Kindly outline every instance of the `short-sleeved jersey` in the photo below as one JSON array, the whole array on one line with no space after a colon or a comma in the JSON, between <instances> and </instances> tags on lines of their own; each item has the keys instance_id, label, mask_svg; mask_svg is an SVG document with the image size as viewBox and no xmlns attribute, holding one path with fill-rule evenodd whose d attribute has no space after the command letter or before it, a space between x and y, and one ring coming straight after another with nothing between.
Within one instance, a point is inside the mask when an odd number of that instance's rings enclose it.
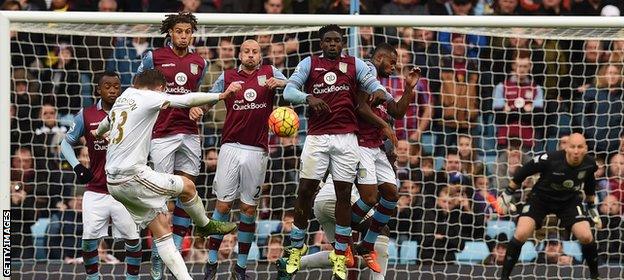
<instances>
[{"instance_id":1,"label":"short-sleeved jersey","mask_svg":"<svg viewBox=\"0 0 624 280\"><path fill-rule=\"evenodd\" d=\"M266 86L266 81L273 77L274 70L272 66L268 65L261 65L254 73L248 74L239 69L232 69L224 71L224 88L226 88L232 83L241 83L242 89L232 97L225 100L226 108L227 111L222 134L222 143L238 143L268 149L268 130L267 121L273 109L273 102L275 94L275 90L269 90Z\"/></svg>"},{"instance_id":2,"label":"short-sleeved jersey","mask_svg":"<svg viewBox=\"0 0 624 280\"><path fill-rule=\"evenodd\" d=\"M109 142L106 163L106 171L108 175L134 175L138 167L146 165L150 149L150 142L152 138L152 132L158 116L161 109L167 100L166 94L148 90L141 90L133 88L128 88L118 97L109 114L110 122L110 127Z\"/></svg>"},{"instance_id":3,"label":"short-sleeved jersey","mask_svg":"<svg viewBox=\"0 0 624 280\"><path fill-rule=\"evenodd\" d=\"M574 167L569 165L566 160L565 151L562 150L538 155L528 162L526 162L514 177L513 180L516 185L521 186L523 181L528 177L534 174L541 173L539 178L532 189L532 194L546 201L551 201L560 202L567 201L579 195L583 188L586 195L595 195L595 187L596 183L594 173L598 169L594 158L586 155L580 165Z\"/></svg>"},{"instance_id":4,"label":"short-sleeved jersey","mask_svg":"<svg viewBox=\"0 0 624 280\"><path fill-rule=\"evenodd\" d=\"M90 169L94 177L86 184L86 190L101 193L108 193L106 182L106 175L105 171L106 157L108 142L106 139L96 139L91 135L90 131L97 128L100 122L107 117L107 113L102 109L101 101L96 104L85 108L80 111L74 119L74 123L66 136L68 143L72 145L78 144L80 137L84 136L86 141L86 145L88 149Z\"/></svg>"},{"instance_id":5,"label":"short-sleeved jersey","mask_svg":"<svg viewBox=\"0 0 624 280\"><path fill-rule=\"evenodd\" d=\"M358 142L359 146L370 148L377 148L381 146L385 137L381 128L375 125L370 123L359 116L357 118L358 131L357 132ZM379 105L376 107L371 107L372 111L381 118L386 121L390 121L385 105ZM370 73L374 75L379 79L376 68L369 60L366 63L370 70Z\"/></svg>"},{"instance_id":6,"label":"short-sleeved jersey","mask_svg":"<svg viewBox=\"0 0 624 280\"><path fill-rule=\"evenodd\" d=\"M332 111L328 113L320 114L312 112L309 118L308 125L308 135L337 134L342 134L357 132L357 126L355 113L356 101L356 96L358 89L358 84L356 74L356 69L355 58L350 56L342 56L337 59L329 59L317 56L311 58L310 72L305 86L306 92L325 101Z\"/></svg>"},{"instance_id":7,"label":"short-sleeved jersey","mask_svg":"<svg viewBox=\"0 0 624 280\"><path fill-rule=\"evenodd\" d=\"M203 77L206 66L206 61L197 53L190 52L182 58L175 54L171 47L164 47L151 52L153 67L163 73L167 82L166 92L170 94L184 94L197 91ZM168 108L161 111L158 117L154 131L154 139L176 134L198 134L197 123L189 118L189 108Z\"/></svg>"}]
</instances>

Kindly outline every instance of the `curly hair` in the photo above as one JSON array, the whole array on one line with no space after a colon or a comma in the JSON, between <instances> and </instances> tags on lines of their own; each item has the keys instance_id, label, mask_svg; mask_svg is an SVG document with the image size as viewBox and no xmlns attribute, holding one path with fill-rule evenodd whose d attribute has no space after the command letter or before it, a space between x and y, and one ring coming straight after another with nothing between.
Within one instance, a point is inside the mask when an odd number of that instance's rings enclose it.
<instances>
[{"instance_id":1,"label":"curly hair","mask_svg":"<svg viewBox=\"0 0 624 280\"><path fill-rule=\"evenodd\" d=\"M197 31L197 19L192 13L188 12L178 12L180 13L166 15L166 18L162 22L160 30L161 34L167 34L167 37L170 29L173 29L174 26L179 23L187 23L191 25L193 31Z\"/></svg>"},{"instance_id":2,"label":"curly hair","mask_svg":"<svg viewBox=\"0 0 624 280\"><path fill-rule=\"evenodd\" d=\"M334 24L329 24L331 25L327 25L320 28L318 32L319 32L319 36L322 40L325 35L325 34L329 32L334 31L338 33L342 36L344 35L343 31L338 25Z\"/></svg>"}]
</instances>

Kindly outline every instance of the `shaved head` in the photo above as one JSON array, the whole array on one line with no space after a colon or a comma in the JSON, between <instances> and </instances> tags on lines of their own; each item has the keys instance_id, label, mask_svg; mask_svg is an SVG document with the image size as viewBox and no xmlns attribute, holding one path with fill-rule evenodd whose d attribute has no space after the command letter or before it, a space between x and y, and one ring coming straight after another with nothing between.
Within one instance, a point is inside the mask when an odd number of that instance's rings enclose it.
<instances>
[{"instance_id":1,"label":"shaved head","mask_svg":"<svg viewBox=\"0 0 624 280\"><path fill-rule=\"evenodd\" d=\"M567 147L565 148L566 156L567 163L572 166L576 166L581 164L584 158L587 153L587 146L585 137L579 133L574 133L569 136L568 143Z\"/></svg>"},{"instance_id":2,"label":"shaved head","mask_svg":"<svg viewBox=\"0 0 624 280\"><path fill-rule=\"evenodd\" d=\"M256 40L250 39L245 41L241 45L239 55L239 59L241 60L242 64L247 71L252 71L256 69L261 62L261 49L259 44Z\"/></svg>"}]
</instances>

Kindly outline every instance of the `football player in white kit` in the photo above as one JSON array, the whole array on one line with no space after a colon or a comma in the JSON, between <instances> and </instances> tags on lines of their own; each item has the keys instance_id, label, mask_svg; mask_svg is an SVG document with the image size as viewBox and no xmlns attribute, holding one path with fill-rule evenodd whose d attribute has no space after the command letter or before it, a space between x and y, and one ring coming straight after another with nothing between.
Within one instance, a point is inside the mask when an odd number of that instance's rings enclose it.
<instances>
[{"instance_id":1,"label":"football player in white kit","mask_svg":"<svg viewBox=\"0 0 624 280\"><path fill-rule=\"evenodd\" d=\"M163 93L166 83L164 76L157 70L147 70L135 76L133 87L127 89L115 102L108 117L101 122L96 130L91 131L98 138L102 138L106 132L110 131L106 163L107 183L108 190L112 196L126 207L139 228L149 228L155 238L154 243L163 261L177 279L191 279L183 259L174 244L167 216L168 210L166 204L171 197L179 197L183 208L195 223L197 232L204 237L215 234L226 234L236 229L236 223L212 221L207 217L202 201L198 196L193 182L185 177L153 171L147 164L153 128L160 110L169 107L185 108L215 103L232 95L241 89L240 85L236 83L230 85L225 92L219 94L201 93L191 93L184 95L171 95Z\"/></svg>"},{"instance_id":2,"label":"football player in white kit","mask_svg":"<svg viewBox=\"0 0 624 280\"><path fill-rule=\"evenodd\" d=\"M314 214L322 228L328 241L332 244L335 240L335 208L336 196L333 181L330 174L324 183L321 183L321 187L314 200L314 204L313 208ZM380 266L380 273L371 271L372 280L380 280L384 279L387 269L388 259L388 250L389 238L384 235L378 235L375 243L376 261ZM329 255L331 251L321 251L316 253L303 256L301 260L301 269L327 268L331 267ZM288 280L293 278L294 275L286 273L286 258L280 258L276 263L278 270L278 280ZM367 229L374 211L371 209L360 225L361 230L357 228L361 233L365 227ZM352 188L351 199L351 205L361 198L355 188ZM361 262L361 267L366 268L366 262Z\"/></svg>"}]
</instances>

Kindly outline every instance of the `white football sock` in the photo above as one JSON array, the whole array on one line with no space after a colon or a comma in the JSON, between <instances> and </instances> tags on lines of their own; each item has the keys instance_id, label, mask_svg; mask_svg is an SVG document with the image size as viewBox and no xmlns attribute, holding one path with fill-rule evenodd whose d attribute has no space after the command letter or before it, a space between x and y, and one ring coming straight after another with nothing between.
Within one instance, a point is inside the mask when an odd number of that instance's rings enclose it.
<instances>
[{"instance_id":1,"label":"white football sock","mask_svg":"<svg viewBox=\"0 0 624 280\"><path fill-rule=\"evenodd\" d=\"M181 205L184 210L190 217L195 224L202 227L208 224L210 220L206 215L206 211L203 204L202 200L198 197L197 192L194 197L190 201L186 202L181 202Z\"/></svg>"},{"instance_id":2,"label":"white football sock","mask_svg":"<svg viewBox=\"0 0 624 280\"><path fill-rule=\"evenodd\" d=\"M178 251L173 241L171 232L170 233L154 241L156 248L157 246L158 253L160 257L165 264L177 279L184 280L192 280L192 278L189 274L185 263L181 255Z\"/></svg>"},{"instance_id":3,"label":"white football sock","mask_svg":"<svg viewBox=\"0 0 624 280\"><path fill-rule=\"evenodd\" d=\"M321 251L316 253L303 256L301 259L301 269L308 268L326 268L331 266L331 264L329 258L329 253L332 251Z\"/></svg>"},{"instance_id":4,"label":"white football sock","mask_svg":"<svg viewBox=\"0 0 624 280\"><path fill-rule=\"evenodd\" d=\"M388 255L388 250L389 238L383 235L379 235L374 245L374 248L377 253L377 261L380 265L381 269L381 273L376 273L371 271L371 278L374 280L384 280L387 269L389 256Z\"/></svg>"}]
</instances>

